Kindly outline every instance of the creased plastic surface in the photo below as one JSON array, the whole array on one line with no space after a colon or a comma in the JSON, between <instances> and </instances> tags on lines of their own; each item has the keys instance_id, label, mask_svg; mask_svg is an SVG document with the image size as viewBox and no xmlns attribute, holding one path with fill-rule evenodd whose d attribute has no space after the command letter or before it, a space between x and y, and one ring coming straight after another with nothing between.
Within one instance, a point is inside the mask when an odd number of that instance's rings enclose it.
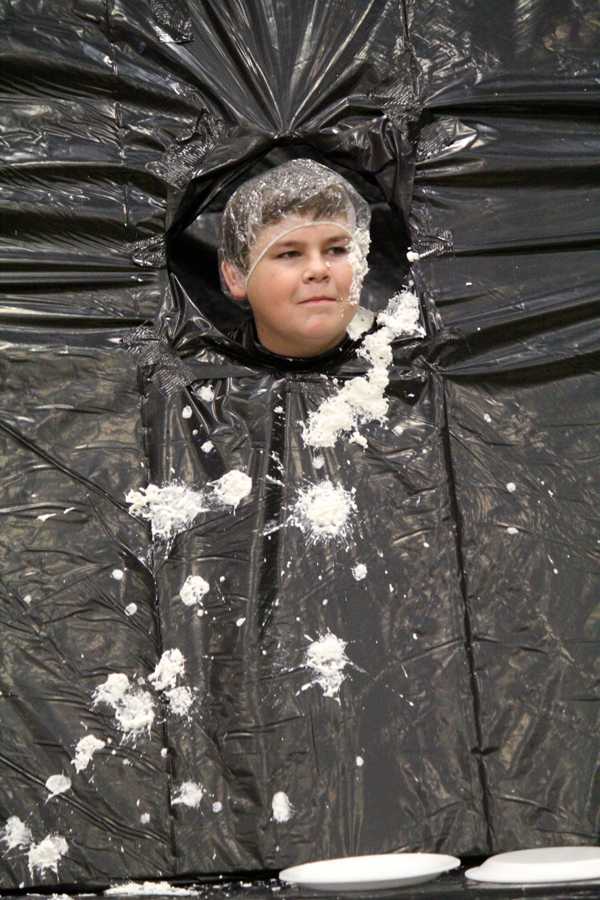
<instances>
[{"instance_id":1,"label":"creased plastic surface","mask_svg":"<svg viewBox=\"0 0 600 900\"><path fill-rule=\"evenodd\" d=\"M1 887L76 885L81 889L123 880L271 870L311 858L407 848L477 856L525 846L596 842L598 838L598 382L598 94L600 23L592 1L477 4L449 2L287 3L3 0L1 12L0 246L2 615L0 828L4 828ZM219 289L216 249L219 214L241 181L287 159L308 156L341 172L370 204L372 249L362 302L379 311L407 280L406 247L427 327L426 340L397 342L389 389L390 421L367 432L368 447L339 441L317 469L297 427L340 380L365 372L365 361L346 356L322 372L270 368L223 334L240 319ZM169 549L153 547L147 524L129 515L125 495L152 483L181 480L199 490L235 468L252 477L252 491L235 510L207 510ZM167 696L152 692L155 716L151 731L127 742L110 707L92 704L95 689L119 672L142 692L165 650L176 648L185 655L185 684L194 690L190 717L169 716ZM347 543L310 545L287 517L299 490L325 475L356 491L357 515ZM325 696L306 668L306 648L328 629L345 641L349 661L338 699ZM44 867L31 850L50 834L65 836L67 853ZM201 609L182 603L180 592L189 575L201 575L211 585ZM72 763L79 740L91 733L106 743L81 772ZM31 829L31 843L10 847L5 823L14 815ZM286 822L274 820L273 796L284 791L294 811ZM72 788L50 799L44 783L56 773L69 776ZM186 781L201 786L199 806L179 802ZM359 561L368 567L362 582L351 571Z\"/></svg>"}]
</instances>

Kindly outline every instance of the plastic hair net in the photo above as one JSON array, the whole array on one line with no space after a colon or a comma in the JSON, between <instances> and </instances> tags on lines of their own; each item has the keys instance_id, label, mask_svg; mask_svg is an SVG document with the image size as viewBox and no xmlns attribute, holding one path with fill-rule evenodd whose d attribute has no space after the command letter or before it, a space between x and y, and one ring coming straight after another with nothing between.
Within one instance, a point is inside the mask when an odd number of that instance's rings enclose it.
<instances>
[{"instance_id":1,"label":"plastic hair net","mask_svg":"<svg viewBox=\"0 0 600 900\"><path fill-rule=\"evenodd\" d=\"M234 265L246 283L255 267L271 244L299 226L286 226L286 217L306 216L309 225L335 222L346 229L351 238L349 256L353 271L349 300L358 304L363 281L368 269L370 209L368 204L345 178L333 170L310 159L296 159L276 167L265 173L250 179L238 188L229 200L222 216L219 246L219 267L223 291L229 295L221 270L222 261L227 261ZM259 258L251 259L252 249L262 229L281 222L281 230L263 250Z\"/></svg>"}]
</instances>

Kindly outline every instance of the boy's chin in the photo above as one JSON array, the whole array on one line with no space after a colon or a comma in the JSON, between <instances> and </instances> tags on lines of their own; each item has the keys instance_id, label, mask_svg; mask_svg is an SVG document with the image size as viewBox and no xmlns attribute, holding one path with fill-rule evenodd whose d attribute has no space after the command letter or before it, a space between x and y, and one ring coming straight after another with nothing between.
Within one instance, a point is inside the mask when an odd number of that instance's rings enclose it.
<instances>
[{"instance_id":1,"label":"boy's chin","mask_svg":"<svg viewBox=\"0 0 600 900\"><path fill-rule=\"evenodd\" d=\"M324 336L339 334L343 334L352 316L345 315L341 315L339 309L333 309L325 308L322 310L318 308L308 316L307 316L298 329L307 335Z\"/></svg>"},{"instance_id":2,"label":"boy's chin","mask_svg":"<svg viewBox=\"0 0 600 900\"><path fill-rule=\"evenodd\" d=\"M311 355L315 355L326 350L334 347L342 341L346 335L346 326L345 324L336 328L316 327L305 329L301 334L297 335L297 340L298 344L304 346Z\"/></svg>"}]
</instances>

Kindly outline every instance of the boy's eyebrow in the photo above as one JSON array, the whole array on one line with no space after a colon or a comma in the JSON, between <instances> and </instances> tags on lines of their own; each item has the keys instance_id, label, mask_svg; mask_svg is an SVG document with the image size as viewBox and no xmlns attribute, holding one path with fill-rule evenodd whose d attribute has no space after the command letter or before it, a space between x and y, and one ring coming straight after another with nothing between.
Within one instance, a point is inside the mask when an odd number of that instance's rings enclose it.
<instances>
[{"instance_id":1,"label":"boy's eyebrow","mask_svg":"<svg viewBox=\"0 0 600 900\"><path fill-rule=\"evenodd\" d=\"M306 242L301 239L293 238L283 238L277 241L272 245L273 247L292 246L304 245ZM329 236L323 240L326 242L338 242L341 240L350 240L350 236L344 232L341 232L337 234Z\"/></svg>"}]
</instances>

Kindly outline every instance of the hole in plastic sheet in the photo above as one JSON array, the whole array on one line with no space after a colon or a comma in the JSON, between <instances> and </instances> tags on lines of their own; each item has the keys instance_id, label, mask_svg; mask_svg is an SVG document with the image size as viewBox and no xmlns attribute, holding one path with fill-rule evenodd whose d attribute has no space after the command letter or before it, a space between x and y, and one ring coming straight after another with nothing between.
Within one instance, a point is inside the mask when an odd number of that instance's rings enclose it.
<instances>
[{"instance_id":1,"label":"hole in plastic sheet","mask_svg":"<svg viewBox=\"0 0 600 900\"><path fill-rule=\"evenodd\" d=\"M409 271L405 256L409 241L405 226L397 212L390 207L372 176L336 164L335 159L324 157L309 146L295 144L277 147L257 161L219 191L185 231L167 246L167 260L169 268L179 279L190 298L213 325L220 329L235 327L249 315L221 293L217 257L218 236L221 213L231 195L240 184L272 167L295 158L310 158L340 172L371 205L371 248L369 256L369 270L362 291L362 304L376 311L384 309L390 297L402 289Z\"/></svg>"},{"instance_id":2,"label":"hole in plastic sheet","mask_svg":"<svg viewBox=\"0 0 600 900\"><path fill-rule=\"evenodd\" d=\"M185 43L193 40L193 32L191 18L186 0L150 0L151 10L156 23L159 27L158 32L159 39L164 42Z\"/></svg>"}]
</instances>

